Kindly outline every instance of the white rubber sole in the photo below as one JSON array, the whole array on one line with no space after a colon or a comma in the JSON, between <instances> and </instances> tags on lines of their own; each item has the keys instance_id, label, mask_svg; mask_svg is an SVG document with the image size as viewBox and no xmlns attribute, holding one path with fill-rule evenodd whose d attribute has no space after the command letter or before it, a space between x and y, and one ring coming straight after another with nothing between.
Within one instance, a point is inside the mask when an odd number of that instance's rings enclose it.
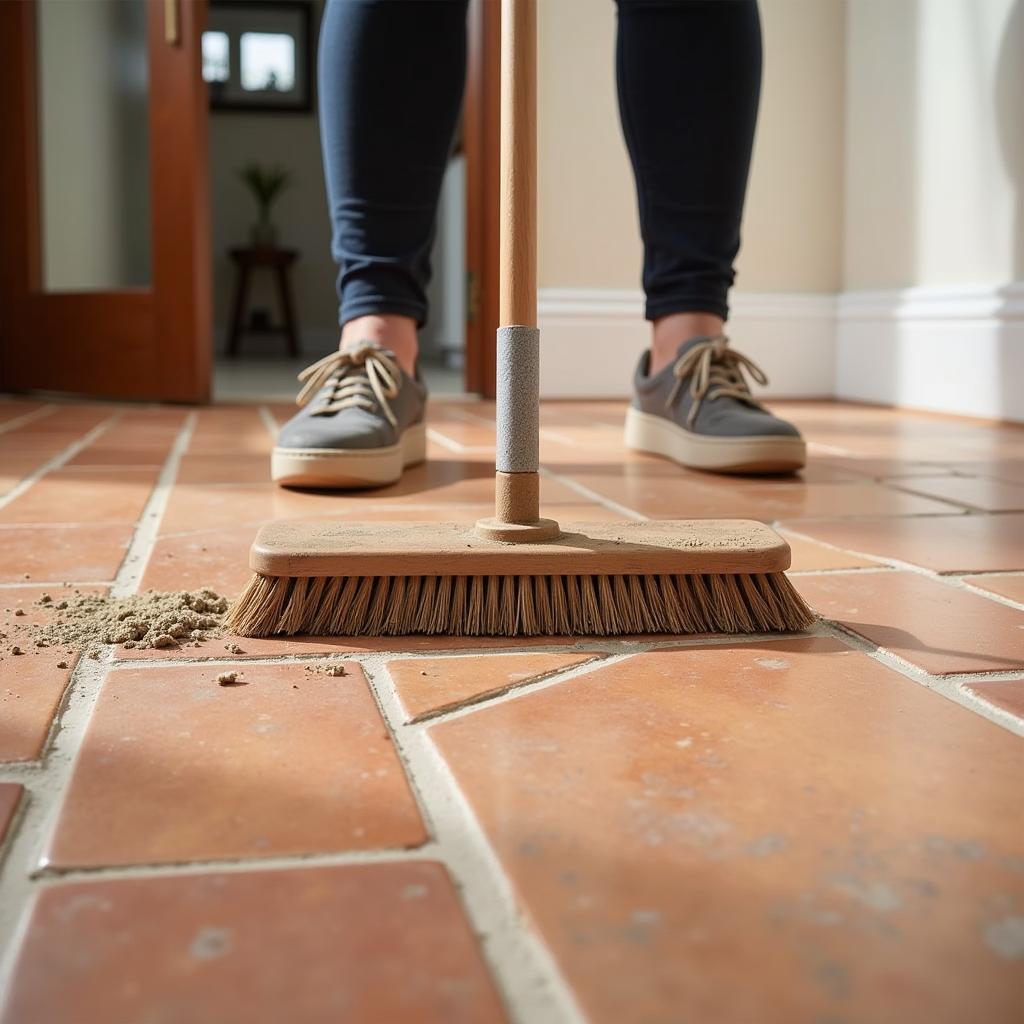
<instances>
[{"instance_id":1,"label":"white rubber sole","mask_svg":"<svg viewBox=\"0 0 1024 1024\"><path fill-rule=\"evenodd\" d=\"M790 472L802 468L806 462L806 446L803 438L767 435L738 437L712 437L695 434L664 418L642 412L631 407L627 411L625 427L625 444L629 449L665 456L686 467L710 471L745 473L773 473Z\"/></svg>"},{"instance_id":2,"label":"white rubber sole","mask_svg":"<svg viewBox=\"0 0 1024 1024\"><path fill-rule=\"evenodd\" d=\"M407 429L395 445L372 449L299 449L275 447L272 456L272 479L279 484L334 489L353 489L385 485L396 482L400 479L405 468L421 463L426 459L426 424L417 424Z\"/></svg>"}]
</instances>

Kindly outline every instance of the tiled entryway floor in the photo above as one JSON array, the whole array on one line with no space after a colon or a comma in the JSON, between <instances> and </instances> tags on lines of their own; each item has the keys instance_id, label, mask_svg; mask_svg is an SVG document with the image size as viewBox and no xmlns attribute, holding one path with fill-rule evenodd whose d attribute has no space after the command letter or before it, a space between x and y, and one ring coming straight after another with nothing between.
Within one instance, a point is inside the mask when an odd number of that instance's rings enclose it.
<instances>
[{"instance_id":1,"label":"tiled entryway floor","mask_svg":"<svg viewBox=\"0 0 1024 1024\"><path fill-rule=\"evenodd\" d=\"M0 638L0 918L5 1024L280 1024L440 1022L671 1024L678 1022L1012 1022L1024 1008L1024 430L848 405L798 402L785 407L811 440L812 461L801 477L737 479L700 475L623 451L619 403L558 403L543 409L544 503L559 520L743 516L776 523L794 545L794 581L823 618L806 636L519 642L514 641L287 639L158 651L118 651L58 668L56 652L36 648L16 657ZM474 520L486 512L491 492L492 408L483 402L435 402L429 462L392 488L348 496L279 491L266 480L273 428L288 407L169 408L0 400L0 608L37 617L43 591L215 588L231 596L247 579L246 551L258 524L276 517ZM234 666L248 685L221 688L215 676ZM332 660L344 675L314 671Z\"/></svg>"}]
</instances>

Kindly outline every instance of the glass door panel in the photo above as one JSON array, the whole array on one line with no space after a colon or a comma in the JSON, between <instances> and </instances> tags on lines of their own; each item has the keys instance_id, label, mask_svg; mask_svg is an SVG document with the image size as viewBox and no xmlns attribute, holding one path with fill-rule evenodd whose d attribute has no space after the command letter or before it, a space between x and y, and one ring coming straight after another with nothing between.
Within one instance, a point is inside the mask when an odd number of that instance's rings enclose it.
<instances>
[{"instance_id":1,"label":"glass door panel","mask_svg":"<svg viewBox=\"0 0 1024 1024\"><path fill-rule=\"evenodd\" d=\"M151 245L147 25L146 0L39 0L37 11L37 82L42 285L46 292L98 291L150 286L152 274Z\"/></svg>"}]
</instances>

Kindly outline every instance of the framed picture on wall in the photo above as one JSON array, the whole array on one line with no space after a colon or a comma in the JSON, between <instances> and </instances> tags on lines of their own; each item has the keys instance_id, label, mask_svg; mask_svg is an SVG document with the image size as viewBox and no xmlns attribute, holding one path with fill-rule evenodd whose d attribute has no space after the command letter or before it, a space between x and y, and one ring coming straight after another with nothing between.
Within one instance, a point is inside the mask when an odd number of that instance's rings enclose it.
<instances>
[{"instance_id":1,"label":"framed picture on wall","mask_svg":"<svg viewBox=\"0 0 1024 1024\"><path fill-rule=\"evenodd\" d=\"M312 110L313 52L313 0L211 0L207 27L202 36L203 79L208 83L211 109L219 111L280 112L307 113Z\"/></svg>"}]
</instances>

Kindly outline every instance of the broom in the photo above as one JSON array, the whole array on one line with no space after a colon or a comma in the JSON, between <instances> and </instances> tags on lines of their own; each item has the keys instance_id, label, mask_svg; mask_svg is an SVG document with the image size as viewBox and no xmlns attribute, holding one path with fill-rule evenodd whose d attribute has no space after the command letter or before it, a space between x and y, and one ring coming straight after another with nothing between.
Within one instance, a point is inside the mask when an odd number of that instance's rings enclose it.
<instances>
[{"instance_id":1,"label":"broom","mask_svg":"<svg viewBox=\"0 0 1024 1024\"><path fill-rule=\"evenodd\" d=\"M783 573L790 565L789 545L765 524L740 519L560 525L539 515L539 333L536 324L535 163L535 0L503 0L501 39L501 146L500 321L497 337L497 433L495 515L470 526L452 524L275 522L260 529L250 554L251 582L228 614L227 626L238 635L256 637L278 634L491 636L749 633L803 630L814 618Z\"/></svg>"}]
</instances>

